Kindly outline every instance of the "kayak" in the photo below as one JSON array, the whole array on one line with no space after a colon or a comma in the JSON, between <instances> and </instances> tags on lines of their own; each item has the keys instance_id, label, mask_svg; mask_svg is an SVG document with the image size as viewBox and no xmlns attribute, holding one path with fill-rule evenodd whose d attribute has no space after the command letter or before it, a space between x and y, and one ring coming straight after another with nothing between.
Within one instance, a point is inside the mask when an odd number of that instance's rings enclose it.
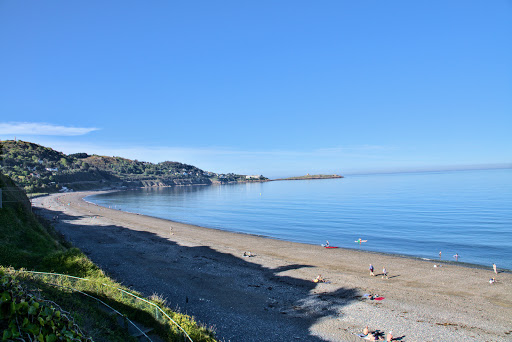
<instances>
[{"instance_id":1,"label":"kayak","mask_svg":"<svg viewBox=\"0 0 512 342\"><path fill-rule=\"evenodd\" d=\"M326 248L340 248L337 246L323 246Z\"/></svg>"}]
</instances>

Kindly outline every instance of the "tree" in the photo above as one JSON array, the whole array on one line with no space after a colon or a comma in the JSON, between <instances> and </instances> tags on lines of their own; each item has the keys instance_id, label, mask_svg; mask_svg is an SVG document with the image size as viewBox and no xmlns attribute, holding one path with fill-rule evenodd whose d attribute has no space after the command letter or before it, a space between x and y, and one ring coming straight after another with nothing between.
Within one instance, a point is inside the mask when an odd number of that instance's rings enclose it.
<instances>
[{"instance_id":1,"label":"tree","mask_svg":"<svg viewBox=\"0 0 512 342\"><path fill-rule=\"evenodd\" d=\"M1 141L0 142L0 161L3 160L3 145Z\"/></svg>"},{"instance_id":2,"label":"tree","mask_svg":"<svg viewBox=\"0 0 512 342\"><path fill-rule=\"evenodd\" d=\"M60 158L59 164L60 163L63 167L67 167L68 165L68 161L64 158Z\"/></svg>"}]
</instances>

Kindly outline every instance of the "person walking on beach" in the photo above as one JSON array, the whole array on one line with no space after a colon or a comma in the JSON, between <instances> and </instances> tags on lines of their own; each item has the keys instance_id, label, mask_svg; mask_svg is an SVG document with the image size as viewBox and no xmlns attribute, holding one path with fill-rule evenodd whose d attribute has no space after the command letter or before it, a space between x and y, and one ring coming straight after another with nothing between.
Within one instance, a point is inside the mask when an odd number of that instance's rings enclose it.
<instances>
[{"instance_id":1,"label":"person walking on beach","mask_svg":"<svg viewBox=\"0 0 512 342\"><path fill-rule=\"evenodd\" d=\"M493 269L495 274L497 275L498 274L497 271L497 267L495 263L493 263Z\"/></svg>"},{"instance_id":2,"label":"person walking on beach","mask_svg":"<svg viewBox=\"0 0 512 342\"><path fill-rule=\"evenodd\" d=\"M442 253L440 250L439 255L439 256L440 261L442 257Z\"/></svg>"},{"instance_id":3,"label":"person walking on beach","mask_svg":"<svg viewBox=\"0 0 512 342\"><path fill-rule=\"evenodd\" d=\"M454 256L455 260L458 261L459 256L457 252Z\"/></svg>"},{"instance_id":4,"label":"person walking on beach","mask_svg":"<svg viewBox=\"0 0 512 342\"><path fill-rule=\"evenodd\" d=\"M369 265L370 276L375 276L374 273L374 268L372 264Z\"/></svg>"},{"instance_id":5,"label":"person walking on beach","mask_svg":"<svg viewBox=\"0 0 512 342\"><path fill-rule=\"evenodd\" d=\"M382 273L383 271L382 278L386 277L386 279L390 279L388 278L388 274L386 269L384 266Z\"/></svg>"}]
</instances>

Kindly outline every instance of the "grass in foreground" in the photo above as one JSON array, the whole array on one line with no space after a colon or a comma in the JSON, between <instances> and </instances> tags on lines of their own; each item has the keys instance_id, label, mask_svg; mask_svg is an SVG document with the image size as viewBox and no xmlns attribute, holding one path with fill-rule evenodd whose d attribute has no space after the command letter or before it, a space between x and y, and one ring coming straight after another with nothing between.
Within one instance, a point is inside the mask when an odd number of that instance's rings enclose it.
<instances>
[{"instance_id":1,"label":"grass in foreground","mask_svg":"<svg viewBox=\"0 0 512 342\"><path fill-rule=\"evenodd\" d=\"M166 341L183 341L183 333L153 306L126 293L130 292L139 297L143 296L117 284L79 250L69 245L53 228L49 223L37 219L30 210L28 199L20 191L4 191L4 208L0 209L0 276L2 280L0 290L0 331L0 339L14 339L17 332L33 333L32 340L53 341L72 333L71 328L76 326L84 341L90 336L94 341L137 341L128 334L128 323L106 306L100 303L97 299L142 325ZM150 299L145 299L158 306L184 329L193 341L215 341L213 332L200 326L189 316L177 313L164 306L165 302L155 296ZM90 280L45 275L35 275L14 269L24 269L65 274ZM39 331L46 326L65 325L64 332L50 329L44 333ZM14 186L7 177L0 175L0 186L10 188ZM47 309L32 309L32 305Z\"/></svg>"}]
</instances>

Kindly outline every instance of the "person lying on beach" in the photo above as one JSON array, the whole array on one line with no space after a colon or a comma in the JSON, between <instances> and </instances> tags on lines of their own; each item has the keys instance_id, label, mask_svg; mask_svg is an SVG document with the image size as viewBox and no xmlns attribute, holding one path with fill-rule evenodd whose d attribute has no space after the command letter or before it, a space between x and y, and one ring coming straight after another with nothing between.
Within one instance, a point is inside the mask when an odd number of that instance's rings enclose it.
<instances>
[{"instance_id":1,"label":"person lying on beach","mask_svg":"<svg viewBox=\"0 0 512 342\"><path fill-rule=\"evenodd\" d=\"M376 341L380 339L375 335L376 334L371 333L370 333L365 337L363 338L370 341Z\"/></svg>"},{"instance_id":2,"label":"person lying on beach","mask_svg":"<svg viewBox=\"0 0 512 342\"><path fill-rule=\"evenodd\" d=\"M367 298L371 300L375 300L377 298L381 298L381 296L377 294L366 294L362 296L364 297L362 298Z\"/></svg>"},{"instance_id":3,"label":"person lying on beach","mask_svg":"<svg viewBox=\"0 0 512 342\"><path fill-rule=\"evenodd\" d=\"M369 331L369 329L367 325L363 330L362 332L365 336L368 335Z\"/></svg>"},{"instance_id":4,"label":"person lying on beach","mask_svg":"<svg viewBox=\"0 0 512 342\"><path fill-rule=\"evenodd\" d=\"M322 277L323 276L319 275L312 281L316 283L322 282L326 282L325 281Z\"/></svg>"},{"instance_id":5,"label":"person lying on beach","mask_svg":"<svg viewBox=\"0 0 512 342\"><path fill-rule=\"evenodd\" d=\"M244 252L243 256L246 257L250 257L255 256L250 252Z\"/></svg>"}]
</instances>

